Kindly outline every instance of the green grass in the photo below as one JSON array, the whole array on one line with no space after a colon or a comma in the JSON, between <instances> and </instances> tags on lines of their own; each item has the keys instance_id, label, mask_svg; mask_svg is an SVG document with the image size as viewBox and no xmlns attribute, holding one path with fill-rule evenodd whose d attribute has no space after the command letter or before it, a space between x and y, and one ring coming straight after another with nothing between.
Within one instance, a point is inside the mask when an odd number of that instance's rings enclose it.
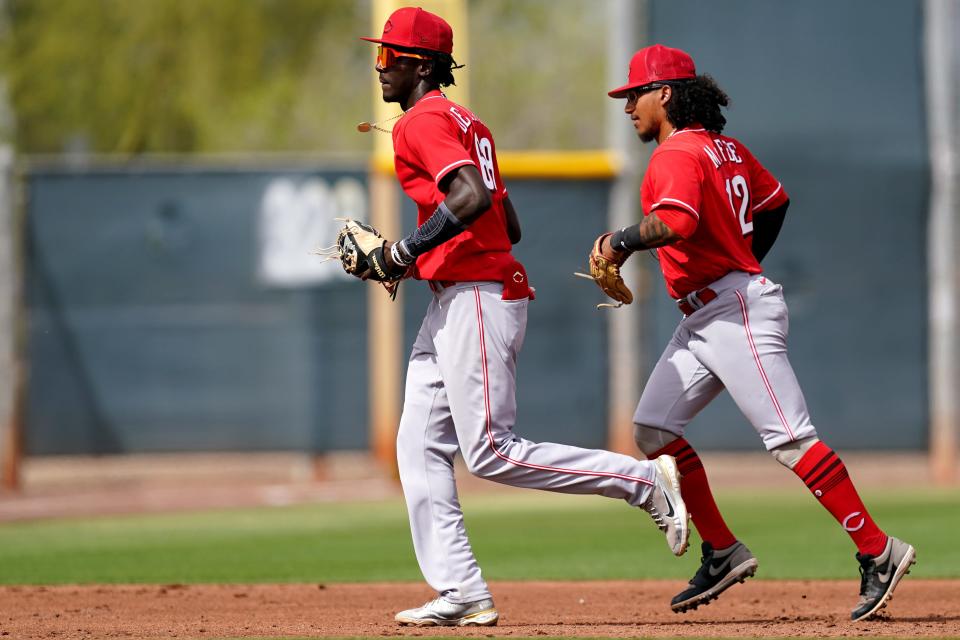
<instances>
[{"instance_id":1,"label":"green grass","mask_svg":"<svg viewBox=\"0 0 960 640\"><path fill-rule=\"evenodd\" d=\"M399 501L138 516L67 519L0 525L0 584L330 582L422 580L412 552L404 505ZM506 493L462 497L470 538L488 580L689 578L698 564L699 549L694 546L683 559L674 558L646 515L618 501L517 490ZM719 501L734 532L751 547L761 562L758 578L856 578L855 550L844 532L812 497L799 490L719 494ZM864 497L876 520L889 531L918 547L917 577L960 577L960 546L953 541L960 526L960 491L925 491L869 493Z\"/></svg>"}]
</instances>

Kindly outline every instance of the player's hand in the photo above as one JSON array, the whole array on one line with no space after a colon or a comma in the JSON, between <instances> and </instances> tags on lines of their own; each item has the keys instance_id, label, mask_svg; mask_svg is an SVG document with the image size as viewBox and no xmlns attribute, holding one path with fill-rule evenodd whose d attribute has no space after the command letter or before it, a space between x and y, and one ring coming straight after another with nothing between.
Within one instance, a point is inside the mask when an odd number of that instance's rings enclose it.
<instances>
[{"instance_id":1,"label":"player's hand","mask_svg":"<svg viewBox=\"0 0 960 640\"><path fill-rule=\"evenodd\" d=\"M363 280L372 279L376 281L391 282L407 278L411 275L412 267L396 263L393 259L390 249L394 242L384 241L381 246L373 250L368 257L369 268L359 276ZM385 273L385 277L380 275Z\"/></svg>"},{"instance_id":2,"label":"player's hand","mask_svg":"<svg viewBox=\"0 0 960 640\"><path fill-rule=\"evenodd\" d=\"M605 233L598 238L599 248L600 255L618 266L622 266L633 252L628 251L622 251L614 248L611 243L613 233Z\"/></svg>"}]
</instances>

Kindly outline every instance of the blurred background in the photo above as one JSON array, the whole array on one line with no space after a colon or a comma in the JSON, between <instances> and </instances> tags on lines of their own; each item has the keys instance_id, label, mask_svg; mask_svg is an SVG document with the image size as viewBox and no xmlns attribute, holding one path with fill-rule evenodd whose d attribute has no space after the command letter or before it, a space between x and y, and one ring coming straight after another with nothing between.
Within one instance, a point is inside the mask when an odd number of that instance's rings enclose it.
<instances>
[{"instance_id":1,"label":"blurred background","mask_svg":"<svg viewBox=\"0 0 960 640\"><path fill-rule=\"evenodd\" d=\"M356 123L399 113L378 100L373 47L358 36L379 35L387 14L402 3L379 0L0 0L0 452L6 489L29 488L30 469L88 469L182 453L165 468L174 475L228 454L263 454L266 467L295 460L303 478L325 477L344 459L389 476L406 357L430 295L423 283L407 282L392 305L380 289L351 280L310 252L333 241L339 215L373 221L386 230L412 230L416 211L394 183L389 135L356 132ZM638 189L648 155L607 90L622 83L633 51L654 41L683 49L732 96L725 133L741 139L782 182L793 200L781 237L765 263L766 274L783 284L791 313L790 355L821 436L840 451L900 452L922 459L921 473L951 483L957 467L956 231L960 4L954 0L811 0L801 3L749 0L431 0L420 4L452 21L458 73L451 97L468 105L493 131L503 174L526 231L516 250L537 289L519 372L517 432L528 438L633 452L630 418L645 378L680 319L652 257L637 255L629 265L638 303L615 312L597 311L598 290L574 278L598 233L639 218ZM692 423L687 437L707 451L762 451L760 440L725 394Z\"/></svg>"}]
</instances>

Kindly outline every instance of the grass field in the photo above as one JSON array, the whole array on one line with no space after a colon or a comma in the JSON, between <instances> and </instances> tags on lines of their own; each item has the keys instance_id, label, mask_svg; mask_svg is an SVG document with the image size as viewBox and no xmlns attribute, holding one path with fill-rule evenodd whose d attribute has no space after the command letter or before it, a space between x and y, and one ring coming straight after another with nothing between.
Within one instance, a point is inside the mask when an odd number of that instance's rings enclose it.
<instances>
[{"instance_id":1,"label":"grass field","mask_svg":"<svg viewBox=\"0 0 960 640\"><path fill-rule=\"evenodd\" d=\"M422 580L412 552L404 505L399 501L319 505L158 515L67 519L0 525L0 584L348 582ZM674 558L646 515L618 501L517 490L510 492L463 496L462 500L473 545L488 580L689 578L698 565L699 549L694 546L681 561ZM795 491L757 492L719 492L718 499L734 532L751 547L762 563L758 578L857 578L854 548L846 535L814 499L799 488ZM920 577L960 577L960 547L954 540L960 525L960 491L925 490L865 494L874 517L887 531L911 542L919 551L914 575Z\"/></svg>"}]
</instances>

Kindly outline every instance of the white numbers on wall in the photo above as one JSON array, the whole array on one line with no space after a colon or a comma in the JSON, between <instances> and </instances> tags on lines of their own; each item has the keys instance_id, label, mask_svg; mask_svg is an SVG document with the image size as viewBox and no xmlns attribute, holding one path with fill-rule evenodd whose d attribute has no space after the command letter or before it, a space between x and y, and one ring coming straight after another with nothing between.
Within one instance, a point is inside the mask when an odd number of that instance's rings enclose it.
<instances>
[{"instance_id":1,"label":"white numbers on wall","mask_svg":"<svg viewBox=\"0 0 960 640\"><path fill-rule=\"evenodd\" d=\"M355 178L340 178L331 185L326 181L316 177L305 180L284 177L272 180L265 189L260 204L258 225L259 257L259 278L265 285L291 287L317 284L347 278L337 261L323 262L322 258L312 253L318 248L333 245L342 222L334 221L335 217L348 217L363 221L367 220L367 196L365 186Z\"/></svg>"}]
</instances>

